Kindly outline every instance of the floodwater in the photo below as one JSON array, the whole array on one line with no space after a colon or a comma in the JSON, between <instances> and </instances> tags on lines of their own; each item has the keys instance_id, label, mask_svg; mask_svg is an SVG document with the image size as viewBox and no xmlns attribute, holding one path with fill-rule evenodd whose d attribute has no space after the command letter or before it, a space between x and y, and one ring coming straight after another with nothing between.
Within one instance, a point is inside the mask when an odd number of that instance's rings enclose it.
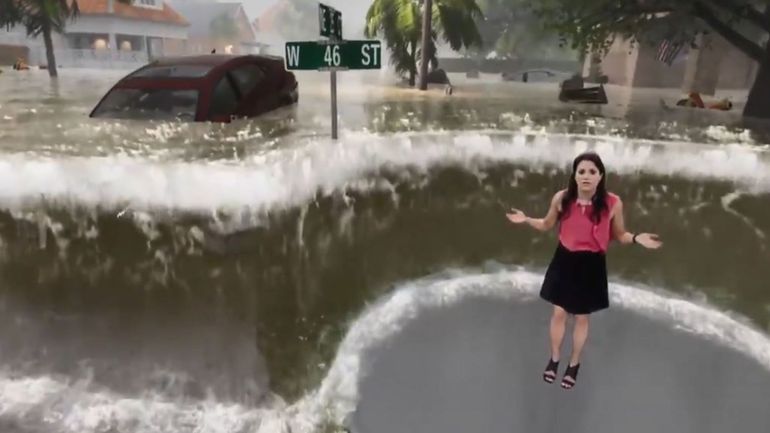
<instances>
[{"instance_id":1,"label":"floodwater","mask_svg":"<svg viewBox=\"0 0 770 433\"><path fill-rule=\"evenodd\" d=\"M66 70L52 83L43 70L0 74L0 430L7 432L222 432L321 432L346 428L354 432L646 432L656 430L684 432L764 431L770 423L766 400L770 380L770 141L765 130L745 128L738 113L673 108L677 91L608 89L608 106L580 106L556 102L556 83L506 83L488 76L476 81L457 76L452 97L436 87L426 94L394 86L380 72L340 72L340 140L330 140L328 73L300 73L300 103L260 118L223 125L88 119L88 112L121 73ZM607 187L624 199L628 229L658 233L666 244L658 252L613 244L608 254L612 308L595 316L577 387L568 393L539 379L547 358L548 306L536 298L541 278L556 245L556 236L510 225L503 214L511 205L540 216L554 193L565 185L571 158L584 149L598 150L608 168Z\"/></svg>"}]
</instances>

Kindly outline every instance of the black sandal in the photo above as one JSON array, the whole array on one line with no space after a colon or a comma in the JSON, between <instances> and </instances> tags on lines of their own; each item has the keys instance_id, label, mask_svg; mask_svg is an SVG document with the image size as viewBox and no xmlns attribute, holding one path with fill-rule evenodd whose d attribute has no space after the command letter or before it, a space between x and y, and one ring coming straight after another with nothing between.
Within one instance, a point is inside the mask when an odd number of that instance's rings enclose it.
<instances>
[{"instance_id":1,"label":"black sandal","mask_svg":"<svg viewBox=\"0 0 770 433\"><path fill-rule=\"evenodd\" d=\"M561 382L561 387L564 389L570 389L574 387L576 383L579 368L580 364L579 363L575 365L568 365ZM572 382L564 380L568 377L572 379Z\"/></svg>"},{"instance_id":2,"label":"black sandal","mask_svg":"<svg viewBox=\"0 0 770 433\"><path fill-rule=\"evenodd\" d=\"M559 361L554 361L550 358L548 363L543 374L543 380L549 384L554 382L558 372ZM554 375L548 375L551 371Z\"/></svg>"}]
</instances>

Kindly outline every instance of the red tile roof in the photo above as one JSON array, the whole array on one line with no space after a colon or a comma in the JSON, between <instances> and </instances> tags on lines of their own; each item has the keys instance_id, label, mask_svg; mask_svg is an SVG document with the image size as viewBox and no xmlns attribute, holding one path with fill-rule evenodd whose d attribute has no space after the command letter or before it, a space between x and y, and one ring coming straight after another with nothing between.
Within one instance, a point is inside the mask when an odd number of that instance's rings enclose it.
<instances>
[{"instance_id":1,"label":"red tile roof","mask_svg":"<svg viewBox=\"0 0 770 433\"><path fill-rule=\"evenodd\" d=\"M121 3L117 0L113 0L113 13L108 13L108 0L70 0L76 3L79 10L82 15L114 15L123 18L167 23L186 26L190 24L177 12L164 2L162 9L154 9L129 5Z\"/></svg>"}]
</instances>

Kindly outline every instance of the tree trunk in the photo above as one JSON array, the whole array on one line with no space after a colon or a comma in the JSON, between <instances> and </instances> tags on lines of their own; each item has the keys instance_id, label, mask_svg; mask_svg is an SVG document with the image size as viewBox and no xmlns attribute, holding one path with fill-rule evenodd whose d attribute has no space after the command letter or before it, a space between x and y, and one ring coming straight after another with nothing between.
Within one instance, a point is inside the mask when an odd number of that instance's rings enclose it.
<instances>
[{"instance_id":1,"label":"tree trunk","mask_svg":"<svg viewBox=\"0 0 770 433\"><path fill-rule=\"evenodd\" d=\"M419 90L427 90L428 80L428 64L430 60L430 56L428 55L431 38L432 0L424 0L424 4L422 28L421 55L420 70L419 77L420 79Z\"/></svg>"},{"instance_id":2,"label":"tree trunk","mask_svg":"<svg viewBox=\"0 0 770 433\"><path fill-rule=\"evenodd\" d=\"M759 68L753 84L749 93L743 113L743 117L752 117L765 119L770 118L770 42L766 42L762 52L763 54L759 63ZM770 5L768 5L763 12L763 18L770 21Z\"/></svg>"},{"instance_id":3,"label":"tree trunk","mask_svg":"<svg viewBox=\"0 0 770 433\"><path fill-rule=\"evenodd\" d=\"M58 75L51 34L51 27L49 22L44 22L43 27L43 37L45 45L46 50L47 66L50 78L57 77Z\"/></svg>"},{"instance_id":4,"label":"tree trunk","mask_svg":"<svg viewBox=\"0 0 770 433\"><path fill-rule=\"evenodd\" d=\"M749 93L747 101L742 114L747 117L766 118L770 118L770 42L764 47L764 55L762 60L759 65L759 69L757 75Z\"/></svg>"},{"instance_id":5,"label":"tree trunk","mask_svg":"<svg viewBox=\"0 0 770 433\"><path fill-rule=\"evenodd\" d=\"M416 79L416 41L413 41L410 45L410 53L411 59L409 71L409 86L414 88Z\"/></svg>"}]
</instances>

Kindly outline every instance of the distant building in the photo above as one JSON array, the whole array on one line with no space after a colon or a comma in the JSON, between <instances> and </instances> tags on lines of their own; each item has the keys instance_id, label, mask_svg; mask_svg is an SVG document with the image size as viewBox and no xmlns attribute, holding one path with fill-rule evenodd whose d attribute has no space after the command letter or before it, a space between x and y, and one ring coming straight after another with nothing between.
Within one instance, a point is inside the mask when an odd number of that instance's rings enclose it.
<instances>
[{"instance_id":1,"label":"distant building","mask_svg":"<svg viewBox=\"0 0 770 433\"><path fill-rule=\"evenodd\" d=\"M282 13L285 13L290 6L286 0L279 0L274 3L263 11L253 22L253 26L257 33L257 37L260 42L265 45L264 51L269 54L283 56L285 38L280 33L277 21Z\"/></svg>"},{"instance_id":2,"label":"distant building","mask_svg":"<svg viewBox=\"0 0 770 433\"><path fill-rule=\"evenodd\" d=\"M58 65L64 67L135 67L146 63L150 59L169 54L166 48L183 44L187 37L187 21L162 0L136 0L130 5L121 3L116 0L68 0L71 6L79 11L78 16L66 23L65 34L53 33L53 44ZM28 38L22 25L8 29L0 30L0 61L5 61L2 45L16 49L26 47L29 63L33 65L46 65L45 47L41 37Z\"/></svg>"},{"instance_id":3,"label":"distant building","mask_svg":"<svg viewBox=\"0 0 770 433\"><path fill-rule=\"evenodd\" d=\"M257 54L262 52L265 46L257 41L255 32L241 2L227 2L215 3L200 1L193 1L171 0L171 4L190 24L187 45L187 51L191 54L206 54L215 51L222 54Z\"/></svg>"},{"instance_id":4,"label":"distant building","mask_svg":"<svg viewBox=\"0 0 770 433\"><path fill-rule=\"evenodd\" d=\"M607 76L610 84L632 87L665 88L679 88L684 92L696 91L708 95L713 95L717 89L748 89L752 85L758 69L758 64L719 35L712 33L696 40L696 48L685 47L670 66L656 59L658 47L646 45L632 44L628 41L616 39L607 54L601 58L598 66L602 74ZM582 73L587 77L591 68L591 56L587 56Z\"/></svg>"}]
</instances>

